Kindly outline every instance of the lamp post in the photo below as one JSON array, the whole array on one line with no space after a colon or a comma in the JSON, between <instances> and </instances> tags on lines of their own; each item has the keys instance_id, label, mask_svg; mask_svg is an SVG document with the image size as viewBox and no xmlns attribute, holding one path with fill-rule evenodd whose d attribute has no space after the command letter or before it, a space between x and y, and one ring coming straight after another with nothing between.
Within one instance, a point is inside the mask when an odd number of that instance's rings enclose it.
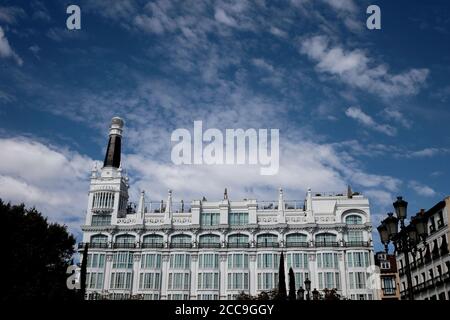
<instances>
[{"instance_id":1,"label":"lamp post","mask_svg":"<svg viewBox=\"0 0 450 320\"><path fill-rule=\"evenodd\" d=\"M413 217L409 225L405 227L405 220L407 216L407 207L408 203L401 198L403 197L397 197L397 199L393 204L395 211L395 217L393 213L387 213L388 217L383 220L381 224L377 229L379 233L381 241L384 244L386 253L388 253L388 246L391 241L394 245L395 251L403 253L405 257L405 272L407 277L408 293L409 300L414 300L414 296L412 284L411 265L410 267L409 253L417 250L417 246L421 239L425 242L427 235L427 219L422 212ZM400 232L398 229L398 223L400 220Z\"/></svg>"},{"instance_id":2,"label":"lamp post","mask_svg":"<svg viewBox=\"0 0 450 320\"><path fill-rule=\"evenodd\" d=\"M311 286L311 282L308 278L304 281L306 292L307 290L306 300L310 300L310 294Z\"/></svg>"},{"instance_id":3,"label":"lamp post","mask_svg":"<svg viewBox=\"0 0 450 320\"><path fill-rule=\"evenodd\" d=\"M312 292L313 296L313 300L319 300L319 292L315 287L314 290Z\"/></svg>"}]
</instances>

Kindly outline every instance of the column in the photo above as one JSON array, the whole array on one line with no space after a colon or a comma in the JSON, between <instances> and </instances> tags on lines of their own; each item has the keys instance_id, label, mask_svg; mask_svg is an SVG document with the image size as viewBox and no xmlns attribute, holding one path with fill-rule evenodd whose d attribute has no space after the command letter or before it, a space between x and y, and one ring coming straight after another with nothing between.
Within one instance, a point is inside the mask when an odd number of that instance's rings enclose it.
<instances>
[{"instance_id":1,"label":"column","mask_svg":"<svg viewBox=\"0 0 450 320\"><path fill-rule=\"evenodd\" d=\"M169 263L170 255L167 253L162 253L162 257L161 258L162 262L161 273L161 300L165 300L167 299L168 279L169 267Z\"/></svg>"},{"instance_id":2,"label":"column","mask_svg":"<svg viewBox=\"0 0 450 320\"><path fill-rule=\"evenodd\" d=\"M196 253L191 255L190 277L190 299L193 300L197 300L197 293L198 273L198 254Z\"/></svg>"},{"instance_id":3,"label":"column","mask_svg":"<svg viewBox=\"0 0 450 320\"><path fill-rule=\"evenodd\" d=\"M139 279L140 277L139 272L140 268L141 254L139 253L134 253L133 258L133 272L132 283L131 294L133 295L137 294L137 293L139 289Z\"/></svg>"},{"instance_id":4,"label":"column","mask_svg":"<svg viewBox=\"0 0 450 320\"><path fill-rule=\"evenodd\" d=\"M219 260L220 283L219 290L220 288L219 296L220 294L219 298L222 299L220 300L227 299L227 281L226 283L227 277L227 253L220 253Z\"/></svg>"},{"instance_id":5,"label":"column","mask_svg":"<svg viewBox=\"0 0 450 320\"><path fill-rule=\"evenodd\" d=\"M257 292L257 256L256 252L253 252L249 254L249 283L250 295L255 296Z\"/></svg>"},{"instance_id":6,"label":"column","mask_svg":"<svg viewBox=\"0 0 450 320\"><path fill-rule=\"evenodd\" d=\"M106 256L105 266L104 283L104 290L107 291L110 289L110 282L112 270L113 253L107 253Z\"/></svg>"}]
</instances>

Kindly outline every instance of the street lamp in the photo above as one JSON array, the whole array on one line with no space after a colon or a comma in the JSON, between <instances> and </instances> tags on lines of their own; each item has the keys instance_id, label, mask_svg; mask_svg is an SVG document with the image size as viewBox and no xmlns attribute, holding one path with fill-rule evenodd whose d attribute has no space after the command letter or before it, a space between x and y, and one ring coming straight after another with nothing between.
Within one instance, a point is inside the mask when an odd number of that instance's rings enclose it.
<instances>
[{"instance_id":1,"label":"street lamp","mask_svg":"<svg viewBox=\"0 0 450 320\"><path fill-rule=\"evenodd\" d=\"M403 253L405 257L405 272L407 277L408 291L408 296L410 300L414 300L411 271L409 257L409 253L417 251L417 244L419 244L421 239L425 242L427 235L427 219L422 211L412 218L410 224L406 227L404 222L407 216L407 208L408 202L404 201L402 197L399 196L393 204L396 216L392 213L387 213L388 217L383 220L377 229L379 233L381 241L384 244L386 253L388 253L388 246L391 241L394 245L395 251ZM400 220L400 232L398 229L398 223Z\"/></svg>"},{"instance_id":2,"label":"street lamp","mask_svg":"<svg viewBox=\"0 0 450 320\"><path fill-rule=\"evenodd\" d=\"M304 295L305 289L303 289L300 285L300 287L297 292L297 300L304 300Z\"/></svg>"},{"instance_id":3,"label":"street lamp","mask_svg":"<svg viewBox=\"0 0 450 320\"><path fill-rule=\"evenodd\" d=\"M306 292L307 290L306 300L310 300L310 294L311 286L311 282L308 278L304 281Z\"/></svg>"}]
</instances>

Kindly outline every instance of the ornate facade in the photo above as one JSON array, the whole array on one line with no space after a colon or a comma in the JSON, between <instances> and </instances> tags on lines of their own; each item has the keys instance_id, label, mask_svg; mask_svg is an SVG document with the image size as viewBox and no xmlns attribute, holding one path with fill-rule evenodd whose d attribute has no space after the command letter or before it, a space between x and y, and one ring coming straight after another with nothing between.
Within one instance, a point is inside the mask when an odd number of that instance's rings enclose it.
<instances>
[{"instance_id":1,"label":"ornate facade","mask_svg":"<svg viewBox=\"0 0 450 320\"><path fill-rule=\"evenodd\" d=\"M350 299L375 299L376 290L371 289L371 274L368 267L372 266L374 257L371 235L372 226L368 199L350 189L340 194L321 193L308 190L305 199L301 201L286 201L280 187L277 201L260 201L249 199L235 201L228 198L227 190L220 201L196 200L191 202L175 201L170 190L166 201L148 202L143 190L136 208L130 207L128 199L128 180L120 166L120 151L123 123L120 118L113 118L110 129L110 137L103 167L92 171L86 220L83 230L83 243L79 244L80 252L89 243L87 286L88 298L106 297L113 299L120 299L132 296L148 299L232 299L241 292L255 295L263 291L269 291L277 287L280 253L284 252L286 272L292 267L295 275L297 290L307 278L311 280L311 289L337 288L340 295Z\"/></svg>"}]
</instances>

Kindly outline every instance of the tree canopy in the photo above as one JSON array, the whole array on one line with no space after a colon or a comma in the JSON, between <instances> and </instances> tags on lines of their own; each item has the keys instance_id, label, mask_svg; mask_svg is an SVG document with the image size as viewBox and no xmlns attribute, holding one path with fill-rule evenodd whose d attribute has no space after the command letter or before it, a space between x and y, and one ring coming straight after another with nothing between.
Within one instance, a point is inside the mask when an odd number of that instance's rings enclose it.
<instances>
[{"instance_id":1,"label":"tree canopy","mask_svg":"<svg viewBox=\"0 0 450 320\"><path fill-rule=\"evenodd\" d=\"M0 198L0 218L2 222L4 239L2 256L4 261L1 265L3 278L2 283L2 300L71 300L77 298L75 291L67 289L66 282L67 276L66 272L74 252L75 238L67 230L66 226L55 223L49 223L43 215L34 208L27 209L24 204L18 205L5 204Z\"/></svg>"}]
</instances>

